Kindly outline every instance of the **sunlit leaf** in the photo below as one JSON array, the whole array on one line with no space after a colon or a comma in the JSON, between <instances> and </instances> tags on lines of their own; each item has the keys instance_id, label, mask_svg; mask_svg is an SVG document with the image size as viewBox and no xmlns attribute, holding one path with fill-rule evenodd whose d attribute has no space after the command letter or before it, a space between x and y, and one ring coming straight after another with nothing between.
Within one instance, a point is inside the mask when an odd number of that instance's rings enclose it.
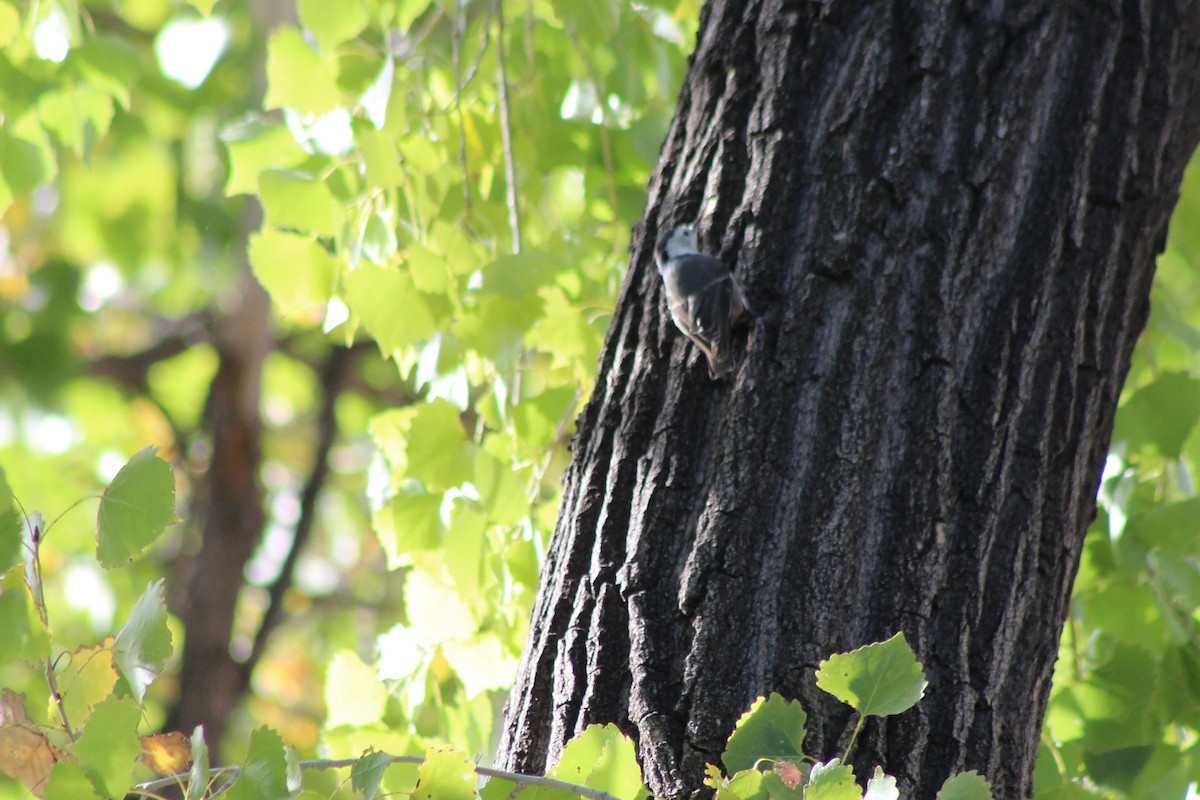
<instances>
[{"instance_id":1,"label":"sunlit leaf","mask_svg":"<svg viewBox=\"0 0 1200 800\"><path fill-rule=\"evenodd\" d=\"M332 111L338 105L339 95L336 83L336 72L332 63L324 59L307 44L299 30L284 27L276 30L269 39L267 53L267 66L268 88L264 102L266 108L290 108L303 113L318 115Z\"/></svg>"},{"instance_id":2,"label":"sunlit leaf","mask_svg":"<svg viewBox=\"0 0 1200 800\"><path fill-rule=\"evenodd\" d=\"M360 318L385 354L392 354L402 346L414 343L432 334L438 325L428 298L417 290L411 277L404 273L370 265L363 265L348 273L345 278L347 303Z\"/></svg>"},{"instance_id":3,"label":"sunlit leaf","mask_svg":"<svg viewBox=\"0 0 1200 800\"><path fill-rule=\"evenodd\" d=\"M636 756L636 749L632 741L623 735L615 725L590 725L566 744L557 764L550 772L550 776L566 782L604 791L623 800L636 800L646 794Z\"/></svg>"},{"instance_id":4,"label":"sunlit leaf","mask_svg":"<svg viewBox=\"0 0 1200 800\"><path fill-rule=\"evenodd\" d=\"M358 0L346 0L336 3L330 3L325 0L298 0L297 5L300 21L314 36L323 49L331 49L360 33L366 27L368 20L367 12Z\"/></svg>"},{"instance_id":5,"label":"sunlit leaf","mask_svg":"<svg viewBox=\"0 0 1200 800\"><path fill-rule=\"evenodd\" d=\"M837 654L822 662L816 676L818 686L854 708L865 716L887 716L901 713L912 707L923 695L927 684L922 669L901 631L886 641L864 646L848 653Z\"/></svg>"},{"instance_id":6,"label":"sunlit leaf","mask_svg":"<svg viewBox=\"0 0 1200 800\"><path fill-rule=\"evenodd\" d=\"M117 635L113 649L115 662L138 702L142 702L147 688L159 675L172 652L171 634L167 624L164 587L164 580L160 580L150 583L135 605L129 619Z\"/></svg>"},{"instance_id":7,"label":"sunlit leaf","mask_svg":"<svg viewBox=\"0 0 1200 800\"><path fill-rule=\"evenodd\" d=\"M71 748L71 753L79 762L96 787L109 797L122 797L133 784L133 769L141 750L136 730L141 714L139 707L129 699L112 697L97 706L81 735Z\"/></svg>"},{"instance_id":8,"label":"sunlit leaf","mask_svg":"<svg viewBox=\"0 0 1200 800\"><path fill-rule=\"evenodd\" d=\"M170 466L156 455L157 447L146 447L133 456L116 475L102 497L97 520L97 557L101 564L108 568L123 566L139 555L162 534L166 527L177 521L174 511L175 487L174 476Z\"/></svg>"},{"instance_id":9,"label":"sunlit leaf","mask_svg":"<svg viewBox=\"0 0 1200 800\"><path fill-rule=\"evenodd\" d=\"M329 665L325 686L325 705L327 709L326 726L331 728L341 725L360 726L381 721L388 695L387 688L377 679L374 667L366 664L352 651L342 650L335 655Z\"/></svg>"},{"instance_id":10,"label":"sunlit leaf","mask_svg":"<svg viewBox=\"0 0 1200 800\"><path fill-rule=\"evenodd\" d=\"M338 229L340 213L337 203L325 182L309 174L292 170L268 169L258 175L258 192L264 207L267 223L280 228L289 228L324 236L334 236Z\"/></svg>"},{"instance_id":11,"label":"sunlit leaf","mask_svg":"<svg viewBox=\"0 0 1200 800\"><path fill-rule=\"evenodd\" d=\"M72 725L81 726L88 721L95 707L111 696L119 678L114 661L113 637L109 637L95 646L82 646L58 659L58 666L61 671L57 678L64 708Z\"/></svg>"},{"instance_id":12,"label":"sunlit leaf","mask_svg":"<svg viewBox=\"0 0 1200 800\"><path fill-rule=\"evenodd\" d=\"M425 762L420 765L418 783L411 796L416 800L471 800L475 795L474 787L475 781L474 764L466 755L448 747L443 748L431 748L427 751Z\"/></svg>"},{"instance_id":13,"label":"sunlit leaf","mask_svg":"<svg viewBox=\"0 0 1200 800\"><path fill-rule=\"evenodd\" d=\"M254 115L249 115L230 123L221 130L221 139L229 155L230 167L224 193L230 196L257 191L259 174L269 169L294 167L306 158L307 154L286 128Z\"/></svg>"},{"instance_id":14,"label":"sunlit leaf","mask_svg":"<svg viewBox=\"0 0 1200 800\"><path fill-rule=\"evenodd\" d=\"M862 794L855 781L854 774L849 765L841 764L839 759L835 758L828 762L814 764L809 775L809 781L804 790L804 800L862 800Z\"/></svg>"},{"instance_id":15,"label":"sunlit leaf","mask_svg":"<svg viewBox=\"0 0 1200 800\"><path fill-rule=\"evenodd\" d=\"M900 800L900 794L897 787L897 782L895 778L885 774L881 768L876 766L872 778L868 780L866 792L861 800Z\"/></svg>"},{"instance_id":16,"label":"sunlit leaf","mask_svg":"<svg viewBox=\"0 0 1200 800\"><path fill-rule=\"evenodd\" d=\"M946 780L936 796L937 800L991 800L992 796L989 782L974 771L957 774Z\"/></svg>"},{"instance_id":17,"label":"sunlit leaf","mask_svg":"<svg viewBox=\"0 0 1200 800\"><path fill-rule=\"evenodd\" d=\"M749 710L740 717L728 742L722 760L727 770L731 773L754 767L760 759L803 759L802 745L806 730L806 713L798 701L789 701L774 692L768 697L760 697L751 706Z\"/></svg>"},{"instance_id":18,"label":"sunlit leaf","mask_svg":"<svg viewBox=\"0 0 1200 800\"><path fill-rule=\"evenodd\" d=\"M332 293L337 266L337 260L313 238L277 230L269 229L250 237L248 256L255 275L285 316L326 304Z\"/></svg>"},{"instance_id":19,"label":"sunlit leaf","mask_svg":"<svg viewBox=\"0 0 1200 800\"><path fill-rule=\"evenodd\" d=\"M205 740L203 727L198 725L194 728L190 741L190 751L192 760L187 789L186 800L199 800L206 796L210 777L209 759L207 744Z\"/></svg>"},{"instance_id":20,"label":"sunlit leaf","mask_svg":"<svg viewBox=\"0 0 1200 800\"><path fill-rule=\"evenodd\" d=\"M179 773L188 769L193 762L191 741L183 734L177 731L139 736L140 758L143 763L158 775L163 776Z\"/></svg>"},{"instance_id":21,"label":"sunlit leaf","mask_svg":"<svg viewBox=\"0 0 1200 800\"><path fill-rule=\"evenodd\" d=\"M289 779L289 758L279 734L265 726L257 729L251 733L249 750L242 764L236 781L227 793L230 800L277 800L291 796L292 785Z\"/></svg>"}]
</instances>

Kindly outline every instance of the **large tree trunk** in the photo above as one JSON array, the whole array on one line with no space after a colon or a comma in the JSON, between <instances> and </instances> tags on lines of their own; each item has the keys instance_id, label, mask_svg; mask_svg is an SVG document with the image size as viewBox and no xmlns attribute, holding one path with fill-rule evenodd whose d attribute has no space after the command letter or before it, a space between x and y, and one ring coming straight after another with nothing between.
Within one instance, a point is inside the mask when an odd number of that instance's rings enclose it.
<instances>
[{"instance_id":1,"label":"large tree trunk","mask_svg":"<svg viewBox=\"0 0 1200 800\"><path fill-rule=\"evenodd\" d=\"M858 766L882 762L907 797L931 798L948 774L977 768L994 782L997 798L1027 795L1059 638L1124 375L1147 313L1151 278L1184 167L1200 133L1200 9L1195 2L790 3L712 0L703 13L699 38L608 339L593 397L581 418L559 522L545 564L529 643L509 705L499 762L507 768L540 771L585 724L614 721L636 737L650 788L674 799L698 790L704 762L716 762L734 722L757 695L774 690L801 700L810 713L809 753L831 758L849 735L848 713L814 687L813 670L823 657L904 631L925 665L931 687L914 711L867 726L856 748ZM717 200L701 227L703 240L741 275L756 316L736 347L744 362L728 382L710 382L698 351L671 326L650 256L655 235L698 212L704 197Z\"/></svg>"}]
</instances>

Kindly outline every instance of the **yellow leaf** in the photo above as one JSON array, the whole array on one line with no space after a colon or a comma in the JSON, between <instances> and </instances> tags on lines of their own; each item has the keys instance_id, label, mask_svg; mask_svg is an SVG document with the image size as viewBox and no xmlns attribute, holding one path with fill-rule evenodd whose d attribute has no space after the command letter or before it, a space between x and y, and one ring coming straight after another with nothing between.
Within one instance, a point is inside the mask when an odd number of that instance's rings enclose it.
<instances>
[{"instance_id":1,"label":"yellow leaf","mask_svg":"<svg viewBox=\"0 0 1200 800\"><path fill-rule=\"evenodd\" d=\"M158 775L165 776L182 772L190 767L192 762L192 754L190 740L178 731L139 736L142 751L140 760Z\"/></svg>"}]
</instances>

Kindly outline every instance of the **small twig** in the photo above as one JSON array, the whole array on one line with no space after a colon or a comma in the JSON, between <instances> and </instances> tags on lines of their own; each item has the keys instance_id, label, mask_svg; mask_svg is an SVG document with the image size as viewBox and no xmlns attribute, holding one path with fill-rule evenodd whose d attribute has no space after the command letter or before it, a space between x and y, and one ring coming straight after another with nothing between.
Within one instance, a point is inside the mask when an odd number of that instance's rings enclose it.
<instances>
[{"instance_id":1,"label":"small twig","mask_svg":"<svg viewBox=\"0 0 1200 800\"><path fill-rule=\"evenodd\" d=\"M535 57L535 51L533 42L534 38L534 0L527 0L527 9L525 19L525 42L527 63L526 66L526 74L525 78L527 83L532 80Z\"/></svg>"},{"instance_id":2,"label":"small twig","mask_svg":"<svg viewBox=\"0 0 1200 800\"><path fill-rule=\"evenodd\" d=\"M461 53L465 24L465 19L462 8L462 0L455 0L454 6L455 12L452 37L452 56L455 80L455 95L454 104L458 119L458 153L466 215L470 216L471 206L470 185L467 161L465 134L465 119L462 107L462 99L463 85L461 65Z\"/></svg>"},{"instance_id":3,"label":"small twig","mask_svg":"<svg viewBox=\"0 0 1200 800\"><path fill-rule=\"evenodd\" d=\"M524 774L476 766L473 771L480 776L509 780L521 786L537 786L565 791L592 800L619 800L615 796L604 791L542 776ZM165 788L188 778L190 772L183 772L140 784L131 789L130 794L148 796L159 789ZM354 766L360 760L356 758L341 759L322 759L301 761L299 765L302 769L340 769ZM391 763L422 764L427 760L422 756L389 756ZM212 769L210 774L229 774L235 779L240 772L240 766L226 766ZM228 784L215 792L213 796L227 788Z\"/></svg>"},{"instance_id":4,"label":"small twig","mask_svg":"<svg viewBox=\"0 0 1200 800\"><path fill-rule=\"evenodd\" d=\"M609 110L607 100L607 89L596 73L590 59L586 56L587 50L582 45L575 30L568 27L568 35L583 61L589 77L597 93L597 99L601 113L600 133L607 188L614 218L617 218L617 197L611 144L608 130L610 123Z\"/></svg>"},{"instance_id":5,"label":"small twig","mask_svg":"<svg viewBox=\"0 0 1200 800\"><path fill-rule=\"evenodd\" d=\"M436 11L424 27L417 35L408 46L407 52L411 53L418 48L429 35L445 13L443 8L440 4L435 7Z\"/></svg>"},{"instance_id":6,"label":"small twig","mask_svg":"<svg viewBox=\"0 0 1200 800\"><path fill-rule=\"evenodd\" d=\"M494 0L487 12L484 24L483 33L483 38L479 51L464 75L462 81L462 85L458 91L465 90L479 70L480 66L490 44L490 33L492 18L499 0Z\"/></svg>"},{"instance_id":7,"label":"small twig","mask_svg":"<svg viewBox=\"0 0 1200 800\"><path fill-rule=\"evenodd\" d=\"M499 0L497 7L498 30L497 41L498 85L502 139L504 151L507 187L506 196L512 240L512 250L515 255L521 251L521 230L517 202L515 163L512 141L510 111L507 84L504 39L504 21L503 0Z\"/></svg>"}]
</instances>

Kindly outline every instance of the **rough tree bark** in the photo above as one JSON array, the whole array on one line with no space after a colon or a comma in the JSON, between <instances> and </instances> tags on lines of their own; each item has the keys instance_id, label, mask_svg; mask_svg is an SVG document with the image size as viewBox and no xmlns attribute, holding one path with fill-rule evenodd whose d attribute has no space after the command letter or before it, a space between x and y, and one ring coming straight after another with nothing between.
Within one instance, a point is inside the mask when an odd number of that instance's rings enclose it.
<instances>
[{"instance_id":1,"label":"rough tree bark","mask_svg":"<svg viewBox=\"0 0 1200 800\"><path fill-rule=\"evenodd\" d=\"M1146 319L1151 278L1184 166L1200 134L1200 6L1194 2L812 2L712 0L703 12L698 40L606 345L593 397L583 414L523 662L509 705L498 763L507 768L538 771L587 723L615 721L636 738L650 789L673 799L698 791L704 762L715 762L738 715L762 692L800 698L810 713L809 753L828 758L846 744L849 716L815 688L812 671L823 657L904 631L925 665L931 687L914 711L866 726L855 763L882 763L907 797L932 797L947 775L970 768L982 771L1005 799L1027 795L1057 646L1130 352ZM701 226L702 240L738 270L757 315L737 347L744 362L729 382L710 383L698 352L670 325L650 254L657 233L696 214L705 198L716 200Z\"/></svg>"}]
</instances>

